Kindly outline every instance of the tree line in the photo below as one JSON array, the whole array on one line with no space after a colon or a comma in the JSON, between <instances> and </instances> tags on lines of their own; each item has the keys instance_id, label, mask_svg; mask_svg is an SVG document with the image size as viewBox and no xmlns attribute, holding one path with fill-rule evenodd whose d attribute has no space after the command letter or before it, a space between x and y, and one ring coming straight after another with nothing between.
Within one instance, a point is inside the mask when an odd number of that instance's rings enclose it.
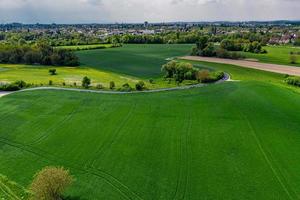
<instances>
[{"instance_id":1,"label":"tree line","mask_svg":"<svg viewBox=\"0 0 300 200\"><path fill-rule=\"evenodd\" d=\"M38 43L34 45L0 45L0 63L11 64L31 64L48 65L59 66L57 65L66 66L79 66L79 60L77 56L73 52L63 49L56 49L46 44L42 43Z\"/></svg>"}]
</instances>

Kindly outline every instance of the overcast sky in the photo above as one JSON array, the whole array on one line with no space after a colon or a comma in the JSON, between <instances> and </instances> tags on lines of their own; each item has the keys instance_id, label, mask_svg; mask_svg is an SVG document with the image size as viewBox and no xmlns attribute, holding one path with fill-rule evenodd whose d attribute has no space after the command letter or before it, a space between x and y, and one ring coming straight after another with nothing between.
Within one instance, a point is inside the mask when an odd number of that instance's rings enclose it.
<instances>
[{"instance_id":1,"label":"overcast sky","mask_svg":"<svg viewBox=\"0 0 300 200\"><path fill-rule=\"evenodd\" d=\"M31 23L96 23L133 22L141 22L145 21L154 22L195 21L215 21L222 20L237 21L260 20L270 20L285 19L300 20L300 0L0 0L0 23L16 22Z\"/></svg>"}]
</instances>

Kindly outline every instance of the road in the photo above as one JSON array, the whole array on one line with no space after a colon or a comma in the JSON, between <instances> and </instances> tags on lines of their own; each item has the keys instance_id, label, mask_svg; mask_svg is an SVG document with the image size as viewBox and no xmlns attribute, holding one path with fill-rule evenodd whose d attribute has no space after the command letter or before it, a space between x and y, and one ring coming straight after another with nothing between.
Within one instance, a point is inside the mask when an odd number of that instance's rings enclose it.
<instances>
[{"instance_id":1,"label":"road","mask_svg":"<svg viewBox=\"0 0 300 200\"><path fill-rule=\"evenodd\" d=\"M300 76L300 67L296 67L292 66L284 65L273 64L263 63L253 61L239 60L225 59L210 57L190 56L186 56L184 57L180 57L179 59L195 61L201 61L208 62L225 64L229 64L247 68L249 68L261 70L271 72L282 74L286 74L296 76Z\"/></svg>"}]
</instances>

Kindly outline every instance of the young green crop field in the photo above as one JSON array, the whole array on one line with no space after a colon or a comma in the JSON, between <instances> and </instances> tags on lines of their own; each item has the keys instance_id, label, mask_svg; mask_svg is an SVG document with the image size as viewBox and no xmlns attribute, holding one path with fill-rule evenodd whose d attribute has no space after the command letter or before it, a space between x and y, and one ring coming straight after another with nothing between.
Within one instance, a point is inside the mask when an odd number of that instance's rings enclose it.
<instances>
[{"instance_id":1,"label":"young green crop field","mask_svg":"<svg viewBox=\"0 0 300 200\"><path fill-rule=\"evenodd\" d=\"M168 62L170 58L180 56L189 55L191 51L193 45L185 44L172 44L168 45L162 44L146 44L144 45L124 45L123 47L102 49L95 50L81 51L77 52L77 54L80 59L82 65L92 67L98 69L139 77L144 78L155 78L161 75L161 71L160 70L162 65Z\"/></svg>"},{"instance_id":2,"label":"young green crop field","mask_svg":"<svg viewBox=\"0 0 300 200\"><path fill-rule=\"evenodd\" d=\"M300 192L300 134L300 115L299 90L285 85L281 75L227 65L195 62L200 67L226 70L236 81L189 90L144 94L109 95L58 91L31 91L12 94L0 99L0 171L25 187L29 184L35 172L46 166L63 166L69 169L76 179L74 185L66 193L76 199L194 199L298 199Z\"/></svg>"},{"instance_id":3,"label":"young green crop field","mask_svg":"<svg viewBox=\"0 0 300 200\"><path fill-rule=\"evenodd\" d=\"M284 65L299 66L300 68L300 54L296 56L298 61L296 64L291 64L290 56L290 52L294 52L295 53L299 52L300 53L300 48L288 46L265 46L267 47L262 47L268 51L268 53L266 54L256 54L252 53L242 52L241 53L248 58L256 59L260 61L260 62L278 64Z\"/></svg>"}]
</instances>

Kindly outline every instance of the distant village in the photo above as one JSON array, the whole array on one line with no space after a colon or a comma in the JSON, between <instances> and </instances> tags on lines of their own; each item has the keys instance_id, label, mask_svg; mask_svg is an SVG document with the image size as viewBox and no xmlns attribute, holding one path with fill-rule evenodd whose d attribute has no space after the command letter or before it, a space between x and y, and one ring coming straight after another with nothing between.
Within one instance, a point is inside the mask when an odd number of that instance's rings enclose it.
<instances>
[{"instance_id":1,"label":"distant village","mask_svg":"<svg viewBox=\"0 0 300 200\"><path fill-rule=\"evenodd\" d=\"M294 43L296 39L300 37L300 22L296 21L282 21L260 22L185 22L163 23L150 23L146 21L145 23L129 24L122 23L108 24L24 24L18 23L4 24L0 24L0 41L5 39L3 35L1 38L1 33L24 33L29 32L36 35L50 35L52 38L61 35L79 34L88 37L96 38L100 40L104 40L112 36L133 35L154 35L172 32L191 32L196 30L200 30L204 33L209 33L215 35L226 35L242 33L257 32L264 34L271 34L268 44L287 44Z\"/></svg>"}]
</instances>

